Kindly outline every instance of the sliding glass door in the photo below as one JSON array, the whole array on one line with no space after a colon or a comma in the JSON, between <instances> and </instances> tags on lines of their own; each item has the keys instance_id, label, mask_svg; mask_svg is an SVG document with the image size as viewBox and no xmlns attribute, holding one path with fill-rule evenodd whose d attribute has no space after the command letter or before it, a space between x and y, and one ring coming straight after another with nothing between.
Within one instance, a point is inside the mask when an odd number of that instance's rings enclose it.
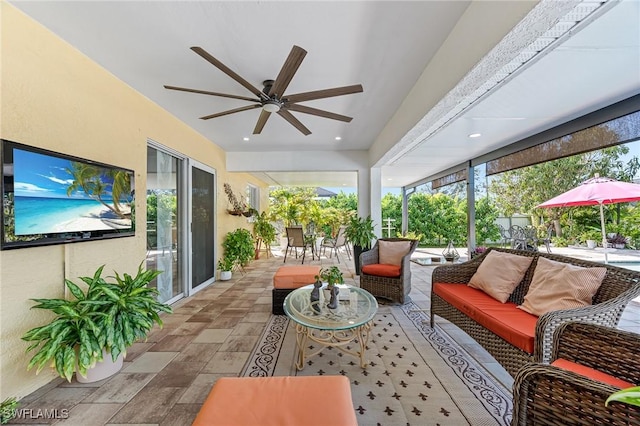
<instances>
[{"instance_id":1,"label":"sliding glass door","mask_svg":"<svg viewBox=\"0 0 640 426\"><path fill-rule=\"evenodd\" d=\"M158 149L152 146L147 147L147 252L146 263L148 269L157 269L163 271L151 285L157 288L159 292L159 301L170 303L179 299L184 296L184 278L182 257L183 249L180 238L184 220L181 213L183 204L182 197L182 174L183 160L171 154Z\"/></svg>"},{"instance_id":2,"label":"sliding glass door","mask_svg":"<svg viewBox=\"0 0 640 426\"><path fill-rule=\"evenodd\" d=\"M191 222L190 242L191 256L191 284L190 293L215 281L215 173L214 169L190 160L190 192L191 198L190 202Z\"/></svg>"}]
</instances>

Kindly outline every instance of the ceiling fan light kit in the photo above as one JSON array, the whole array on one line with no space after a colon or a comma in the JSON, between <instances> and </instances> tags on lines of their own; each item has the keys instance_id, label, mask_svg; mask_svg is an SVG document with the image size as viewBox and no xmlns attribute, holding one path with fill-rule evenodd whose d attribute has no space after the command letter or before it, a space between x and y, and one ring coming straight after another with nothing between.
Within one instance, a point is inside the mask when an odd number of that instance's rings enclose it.
<instances>
[{"instance_id":1,"label":"ceiling fan light kit","mask_svg":"<svg viewBox=\"0 0 640 426\"><path fill-rule=\"evenodd\" d=\"M270 113L274 113L278 112L281 108L282 104L275 100L268 100L270 101L265 101L262 106L263 110Z\"/></svg>"},{"instance_id":2,"label":"ceiling fan light kit","mask_svg":"<svg viewBox=\"0 0 640 426\"><path fill-rule=\"evenodd\" d=\"M363 88L360 84L288 95L284 94L288 86L307 53L303 48L294 45L290 53L275 80L263 80L264 90L259 90L250 83L200 47L190 47L193 51L240 84L256 96L256 99L247 97L168 85L163 86L167 89L249 101L255 104L204 116L199 118L205 120L244 111L261 108L262 110L252 134L260 134L270 115L275 112L306 136L312 133L289 111L299 112L350 123L351 117L297 104L302 102L363 92Z\"/></svg>"}]
</instances>

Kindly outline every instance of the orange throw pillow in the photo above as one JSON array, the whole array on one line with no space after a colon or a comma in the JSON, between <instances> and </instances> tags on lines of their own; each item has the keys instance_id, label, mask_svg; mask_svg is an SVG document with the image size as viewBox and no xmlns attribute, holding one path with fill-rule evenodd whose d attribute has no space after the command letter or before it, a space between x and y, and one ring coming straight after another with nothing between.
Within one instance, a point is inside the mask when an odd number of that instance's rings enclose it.
<instances>
[{"instance_id":1,"label":"orange throw pillow","mask_svg":"<svg viewBox=\"0 0 640 426\"><path fill-rule=\"evenodd\" d=\"M484 259L469 282L467 286L481 290L502 303L505 303L509 298L511 294L522 280L532 262L532 257L521 256L497 251L491 251Z\"/></svg>"},{"instance_id":2,"label":"orange throw pillow","mask_svg":"<svg viewBox=\"0 0 640 426\"><path fill-rule=\"evenodd\" d=\"M379 250L379 259L378 263L392 265L400 265L404 256L408 253L411 247L411 241L388 241L378 240Z\"/></svg>"},{"instance_id":3,"label":"orange throw pillow","mask_svg":"<svg viewBox=\"0 0 640 426\"><path fill-rule=\"evenodd\" d=\"M546 312L584 307L592 304L592 300L599 288L606 274L606 267L595 267L585 268L540 257L535 269L531 284L522 304L518 307L534 315L540 316Z\"/></svg>"}]
</instances>

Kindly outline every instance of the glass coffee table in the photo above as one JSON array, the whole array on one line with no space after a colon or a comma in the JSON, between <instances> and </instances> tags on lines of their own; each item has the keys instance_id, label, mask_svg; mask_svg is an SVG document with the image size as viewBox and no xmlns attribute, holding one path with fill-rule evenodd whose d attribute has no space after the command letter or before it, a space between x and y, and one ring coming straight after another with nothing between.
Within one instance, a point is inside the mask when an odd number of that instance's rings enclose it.
<instances>
[{"instance_id":1,"label":"glass coffee table","mask_svg":"<svg viewBox=\"0 0 640 426\"><path fill-rule=\"evenodd\" d=\"M329 294L325 283L322 287L319 300L311 303L311 293L314 287L312 284L294 290L284 299L284 313L296 323L296 339L298 351L296 366L299 371L303 369L305 360L320 353L326 347L334 347L346 353L359 358L361 367L366 368L367 364L365 353L372 321L378 309L377 300L368 292L358 287L347 285L339 285L338 305L336 309L328 309ZM316 342L321 348L313 352L309 350L308 341ZM348 349L357 339L356 350Z\"/></svg>"}]
</instances>

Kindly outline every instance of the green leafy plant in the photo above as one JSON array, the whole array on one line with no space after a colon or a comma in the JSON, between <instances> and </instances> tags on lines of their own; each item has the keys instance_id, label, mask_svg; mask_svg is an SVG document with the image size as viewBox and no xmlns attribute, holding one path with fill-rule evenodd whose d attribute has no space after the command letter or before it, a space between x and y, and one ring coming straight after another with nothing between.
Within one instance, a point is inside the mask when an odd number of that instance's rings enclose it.
<instances>
[{"instance_id":1,"label":"green leafy plant","mask_svg":"<svg viewBox=\"0 0 640 426\"><path fill-rule=\"evenodd\" d=\"M16 411L18 406L18 402L15 397L11 397L6 399L0 403L0 424L6 424L16 416Z\"/></svg>"},{"instance_id":2,"label":"green leafy plant","mask_svg":"<svg viewBox=\"0 0 640 426\"><path fill-rule=\"evenodd\" d=\"M101 276L104 266L99 267L92 277L79 277L88 287L86 292L70 280L64 281L74 299L31 299L38 304L32 308L52 311L56 316L52 321L45 325L34 328L25 333L22 339L33 343L27 348L27 352L36 350L26 369L37 368L37 374L47 365L51 364L60 376L70 381L76 369L86 377L87 370L103 359L103 350L111 354L114 361L122 354L126 354L126 349L137 340L145 338L155 323L163 325L157 311L172 312L171 307L157 301L158 289L147 287L149 283L159 275L161 271L143 270L141 262L135 277L128 274L121 276L116 272L115 282L108 282Z\"/></svg>"},{"instance_id":3,"label":"green leafy plant","mask_svg":"<svg viewBox=\"0 0 640 426\"><path fill-rule=\"evenodd\" d=\"M239 228L234 231L228 233L223 241L224 257L233 261L234 265L245 266L254 258L255 254L254 240L250 232L247 229Z\"/></svg>"},{"instance_id":4,"label":"green leafy plant","mask_svg":"<svg viewBox=\"0 0 640 426\"><path fill-rule=\"evenodd\" d=\"M254 228L254 232L256 236L262 239L265 244L269 245L273 243L276 239L276 228L272 225L265 211L260 214L256 214L255 217Z\"/></svg>"},{"instance_id":5,"label":"green leafy plant","mask_svg":"<svg viewBox=\"0 0 640 426\"><path fill-rule=\"evenodd\" d=\"M234 260L227 257L222 257L218 262L218 269L221 271L232 271L234 266Z\"/></svg>"},{"instance_id":6,"label":"green leafy plant","mask_svg":"<svg viewBox=\"0 0 640 426\"><path fill-rule=\"evenodd\" d=\"M343 284L344 282L343 274L337 266L333 266L326 268L322 268L319 273L315 278L316 280L320 279L327 282L329 288L334 286L336 284Z\"/></svg>"},{"instance_id":7,"label":"green leafy plant","mask_svg":"<svg viewBox=\"0 0 640 426\"><path fill-rule=\"evenodd\" d=\"M622 402L630 405L639 406L640 408L640 386L636 386L620 390L610 395L605 402L606 407L610 402L615 401Z\"/></svg>"},{"instance_id":8,"label":"green leafy plant","mask_svg":"<svg viewBox=\"0 0 640 426\"><path fill-rule=\"evenodd\" d=\"M369 215L366 219L356 216L352 216L345 230L345 237L354 245L362 247L363 250L367 250L371 248L371 243L376 237L374 233L374 226L373 221Z\"/></svg>"}]
</instances>

